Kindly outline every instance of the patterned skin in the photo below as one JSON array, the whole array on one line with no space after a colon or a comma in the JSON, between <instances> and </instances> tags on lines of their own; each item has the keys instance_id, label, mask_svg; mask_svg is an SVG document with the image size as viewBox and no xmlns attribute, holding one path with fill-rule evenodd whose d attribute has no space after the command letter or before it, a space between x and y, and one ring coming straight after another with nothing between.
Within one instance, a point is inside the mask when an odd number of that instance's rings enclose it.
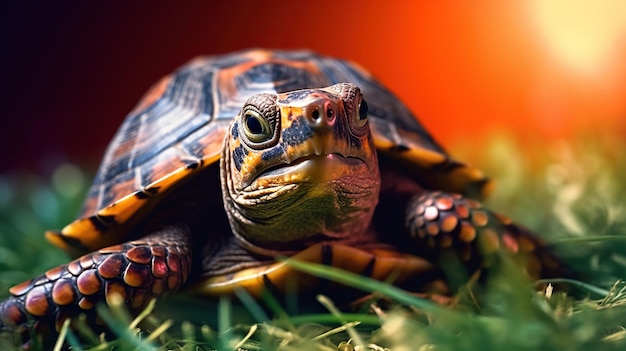
<instances>
[{"instance_id":1,"label":"patterned skin","mask_svg":"<svg viewBox=\"0 0 626 351\"><path fill-rule=\"evenodd\" d=\"M364 233L369 225L378 200L380 185L380 177L374 143L367 124L367 106L358 87L345 83L318 90L301 90L279 95L262 94L252 97L244 106L241 115L230 128L231 138L227 138L222 159L222 176L223 188L225 206L233 232L243 247L260 254L273 255L299 251L315 243L333 239L350 245L366 240Z\"/></svg>"},{"instance_id":2,"label":"patterned skin","mask_svg":"<svg viewBox=\"0 0 626 351\"><path fill-rule=\"evenodd\" d=\"M394 276L394 283L418 292L450 294L437 259L452 252L464 265L468 274L494 264L493 256L501 251L521 259L532 278L559 275L563 269L537 236L505 217L492 212L471 198L488 194L491 183L475 168L452 159L434 141L400 101L364 71L350 63L309 53L254 50L222 56L198 59L157 83L127 118L110 145L79 218L59 232L47 232L48 239L79 258L10 289L11 296L0 303L0 330L16 330L27 347L31 329L43 337L44 342L51 342L65 319L84 313L94 322L94 306L118 294L133 312L144 307L150 299L163 297L184 288L206 297L229 293L241 286L257 297L265 289L281 292L289 288L312 291L319 285L316 279L294 270L275 256L288 256L304 261L322 263L381 280Z\"/></svg>"}]
</instances>

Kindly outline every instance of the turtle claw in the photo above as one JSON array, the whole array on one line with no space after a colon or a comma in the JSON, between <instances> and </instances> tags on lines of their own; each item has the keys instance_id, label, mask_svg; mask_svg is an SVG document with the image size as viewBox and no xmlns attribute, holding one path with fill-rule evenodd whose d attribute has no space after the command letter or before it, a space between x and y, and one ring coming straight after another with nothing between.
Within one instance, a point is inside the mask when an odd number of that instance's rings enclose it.
<instances>
[{"instance_id":1,"label":"turtle claw","mask_svg":"<svg viewBox=\"0 0 626 351\"><path fill-rule=\"evenodd\" d=\"M499 254L505 254L519 261L530 279L561 277L566 276L570 274L559 261L549 252L546 243L528 229L514 222L507 217L489 210L479 202L457 194L434 191L427 191L413 198L409 204L406 219L406 224L411 238L421 249L434 254L439 261L453 253L467 270L467 277L479 270L495 268Z\"/></svg>"}]
</instances>

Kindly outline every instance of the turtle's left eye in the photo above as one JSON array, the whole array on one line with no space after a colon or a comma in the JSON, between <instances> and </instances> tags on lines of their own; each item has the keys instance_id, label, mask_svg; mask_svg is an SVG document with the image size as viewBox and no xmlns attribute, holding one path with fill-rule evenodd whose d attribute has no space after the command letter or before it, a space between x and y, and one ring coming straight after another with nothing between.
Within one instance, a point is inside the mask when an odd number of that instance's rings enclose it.
<instances>
[{"instance_id":1,"label":"turtle's left eye","mask_svg":"<svg viewBox=\"0 0 626 351\"><path fill-rule=\"evenodd\" d=\"M368 110L368 106L365 100L361 100L358 107L358 114L356 124L357 126L361 127L365 126L366 123L367 125Z\"/></svg>"},{"instance_id":2,"label":"turtle's left eye","mask_svg":"<svg viewBox=\"0 0 626 351\"><path fill-rule=\"evenodd\" d=\"M359 120L363 120L367 119L368 110L368 106L365 100L362 100L359 106L359 112L358 110L359 116Z\"/></svg>"},{"instance_id":3,"label":"turtle's left eye","mask_svg":"<svg viewBox=\"0 0 626 351\"><path fill-rule=\"evenodd\" d=\"M248 139L253 142L257 143L261 143L270 139L273 137L273 133L267 121L257 112L253 110L246 110L243 114L243 121L244 131Z\"/></svg>"}]
</instances>

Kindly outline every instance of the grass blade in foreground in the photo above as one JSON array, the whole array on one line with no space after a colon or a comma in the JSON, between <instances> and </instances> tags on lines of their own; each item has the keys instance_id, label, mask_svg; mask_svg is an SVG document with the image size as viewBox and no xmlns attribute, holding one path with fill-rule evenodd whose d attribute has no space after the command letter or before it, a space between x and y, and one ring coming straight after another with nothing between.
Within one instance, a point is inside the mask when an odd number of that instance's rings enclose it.
<instances>
[{"instance_id":1,"label":"grass blade in foreground","mask_svg":"<svg viewBox=\"0 0 626 351\"><path fill-rule=\"evenodd\" d=\"M339 318L331 314L290 315L273 322L254 322L241 326L238 312L233 312L223 334L217 334L215 325L182 326L176 325L152 339L154 349L216 350L229 350L233 346L241 346L243 350L320 350L337 349L337 345L353 344L345 332L326 338L323 333L342 325L341 320L362 323L353 327L368 346L376 345L394 350L599 350L625 350L626 303L625 284L617 280L626 278L626 184L622 178L626 171L626 145L622 140L609 138L565 144L522 148L499 137L490 141L491 145L453 153L463 159L471 159L459 154L463 152L475 152L482 166L500 185L489 201L491 205L549 238L568 263L586 274L584 281L596 293L608 296L595 300L582 296L578 299L555 294L548 300L542 295L533 296L527 286L505 274L490 281L486 288L487 302L477 310L461 293L458 305L445 308L383 285L370 286L368 291L382 292L402 304L419 308L419 314L405 308L374 314L342 313ZM40 177L7 175L0 178L0 286L5 286L0 294L5 294L8 287L68 259L40 238L44 230L60 227L72 220L83 197L74 184L85 184L88 178L75 167L65 165L54 182L43 181ZM108 348L133 350L135 343L119 339L111 342ZM142 332L132 336L146 339L155 328L143 326ZM195 308L195 313L202 315L217 314L217 309ZM158 314L147 317L150 326L163 324ZM2 349L14 350L0 341ZM39 260L22 260L35 255ZM117 321L123 330L129 325ZM257 312L257 319L265 317Z\"/></svg>"}]
</instances>

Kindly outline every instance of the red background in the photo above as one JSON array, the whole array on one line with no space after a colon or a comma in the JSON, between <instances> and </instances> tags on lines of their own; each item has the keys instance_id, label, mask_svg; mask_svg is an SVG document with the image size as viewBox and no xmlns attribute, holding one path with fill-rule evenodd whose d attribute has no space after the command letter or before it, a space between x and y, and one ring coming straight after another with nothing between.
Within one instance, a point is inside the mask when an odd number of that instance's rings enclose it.
<instances>
[{"instance_id":1,"label":"red background","mask_svg":"<svg viewBox=\"0 0 626 351\"><path fill-rule=\"evenodd\" d=\"M443 144L479 142L486 135L509 128L515 137L528 142L579 135L580 131L594 133L624 133L626 125L626 9L619 0L590 5L569 1L540 8L535 2L475 1L448 3L437 1L358 2L354 1L233 1L182 1L74 2L2 5L2 111L0 171L26 169L44 173L67 161L95 167L105 147L123 118L153 82L195 56L227 52L249 47L306 48L360 62L401 97Z\"/></svg>"}]
</instances>

